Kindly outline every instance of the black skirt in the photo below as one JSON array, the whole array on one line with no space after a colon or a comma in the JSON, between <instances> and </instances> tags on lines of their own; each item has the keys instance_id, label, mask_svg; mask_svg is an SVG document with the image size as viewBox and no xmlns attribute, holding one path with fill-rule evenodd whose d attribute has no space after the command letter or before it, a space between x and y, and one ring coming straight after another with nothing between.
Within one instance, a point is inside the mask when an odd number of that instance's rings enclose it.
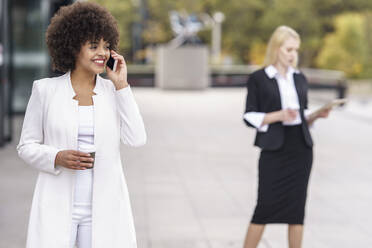
<instances>
[{"instance_id":1,"label":"black skirt","mask_svg":"<svg viewBox=\"0 0 372 248\"><path fill-rule=\"evenodd\" d=\"M306 145L300 124L296 126L285 126L285 137L283 146L279 150L271 151L261 151L259 162L259 181L257 205L251 222L257 224L279 223L296 224L303 224L304 218L308 183L312 165L313 155L312 148Z\"/></svg>"}]
</instances>

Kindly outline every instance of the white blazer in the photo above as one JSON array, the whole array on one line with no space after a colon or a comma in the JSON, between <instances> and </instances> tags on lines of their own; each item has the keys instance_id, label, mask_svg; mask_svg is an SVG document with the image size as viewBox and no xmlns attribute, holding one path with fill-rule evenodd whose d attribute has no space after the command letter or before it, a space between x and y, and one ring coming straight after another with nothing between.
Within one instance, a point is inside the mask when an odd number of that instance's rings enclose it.
<instances>
[{"instance_id":1,"label":"white blazer","mask_svg":"<svg viewBox=\"0 0 372 248\"><path fill-rule=\"evenodd\" d=\"M72 221L72 207L74 196L75 171L58 165L54 166L57 151L69 149L77 150L78 124L78 101L73 99L75 95L70 78L70 72L60 77L40 79L34 82L31 95L26 111L20 141L17 147L19 156L28 164L39 170L30 215L27 240L27 248L69 248ZM132 146L140 146L146 144L146 134L143 121L131 90L129 86L120 90L116 90L112 82L97 75L93 98L94 106L94 141L96 148L93 185L92 210L92 248L136 248L136 238L132 214L126 182L123 174L120 153L120 140L125 144Z\"/></svg>"}]
</instances>

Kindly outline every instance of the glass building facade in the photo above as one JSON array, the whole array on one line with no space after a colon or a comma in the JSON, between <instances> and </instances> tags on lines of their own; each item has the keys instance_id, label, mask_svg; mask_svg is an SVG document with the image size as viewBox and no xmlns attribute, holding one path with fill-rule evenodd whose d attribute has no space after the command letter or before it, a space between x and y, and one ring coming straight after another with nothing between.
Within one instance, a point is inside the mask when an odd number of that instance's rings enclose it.
<instances>
[{"instance_id":1,"label":"glass building facade","mask_svg":"<svg viewBox=\"0 0 372 248\"><path fill-rule=\"evenodd\" d=\"M11 107L10 70L11 58L10 53L11 49L10 44L9 15L9 10L8 1L4 0L0 0L0 146L4 146L5 142L11 140Z\"/></svg>"},{"instance_id":2,"label":"glass building facade","mask_svg":"<svg viewBox=\"0 0 372 248\"><path fill-rule=\"evenodd\" d=\"M50 75L51 73L48 54L46 49L45 38L45 32L50 21L51 16L57 11L59 7L70 3L72 1L40 0L11 0L11 21L12 23L11 36L13 47L13 71L12 80L14 84L13 93L12 109L17 113L24 112L26 106L29 98L33 81Z\"/></svg>"},{"instance_id":3,"label":"glass building facade","mask_svg":"<svg viewBox=\"0 0 372 248\"><path fill-rule=\"evenodd\" d=\"M70 4L74 0L0 0L0 17L1 21L0 34L0 78L1 82L0 89L1 96L0 107L0 146L11 139L11 114L24 113L31 91L33 81L51 75L50 64L45 42L45 32L51 18L54 14L61 6Z\"/></svg>"}]
</instances>

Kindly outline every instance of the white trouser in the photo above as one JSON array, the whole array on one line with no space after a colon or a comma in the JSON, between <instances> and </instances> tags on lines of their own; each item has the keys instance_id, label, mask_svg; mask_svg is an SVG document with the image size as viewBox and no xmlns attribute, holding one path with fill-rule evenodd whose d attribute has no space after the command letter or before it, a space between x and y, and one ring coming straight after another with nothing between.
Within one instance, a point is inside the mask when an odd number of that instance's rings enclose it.
<instances>
[{"instance_id":1,"label":"white trouser","mask_svg":"<svg viewBox=\"0 0 372 248\"><path fill-rule=\"evenodd\" d=\"M75 188L74 201L72 215L72 223L70 247L71 248L75 247L76 244L78 248L91 248L92 244L92 238L91 234L92 228L92 207L91 203L92 197L92 191L93 169L89 169L85 170L76 170L76 181Z\"/></svg>"},{"instance_id":2,"label":"white trouser","mask_svg":"<svg viewBox=\"0 0 372 248\"><path fill-rule=\"evenodd\" d=\"M92 228L91 223L91 205L80 205L74 204L72 224L71 235L71 241L70 246L71 248L75 247L75 243L76 244L78 248L91 248L92 244L91 243L91 232Z\"/></svg>"}]
</instances>

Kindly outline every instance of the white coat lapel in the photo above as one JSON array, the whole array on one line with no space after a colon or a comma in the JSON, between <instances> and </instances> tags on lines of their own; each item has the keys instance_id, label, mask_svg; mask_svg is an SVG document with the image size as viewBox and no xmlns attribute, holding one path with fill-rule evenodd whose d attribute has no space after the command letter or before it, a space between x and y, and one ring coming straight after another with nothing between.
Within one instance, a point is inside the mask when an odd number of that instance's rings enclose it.
<instances>
[{"instance_id":1,"label":"white coat lapel","mask_svg":"<svg viewBox=\"0 0 372 248\"><path fill-rule=\"evenodd\" d=\"M67 76L67 80L65 80L67 88L68 96L67 104L69 107L70 118L71 120L69 124L66 124L71 128L70 133L74 135L70 135L71 139L69 140L69 144L72 148L77 150L78 148L78 142L77 144L78 138L78 128L79 122L78 124L79 119L78 114L78 100L77 100L73 98L77 95L76 94L72 86L71 79L71 75L69 71L66 75Z\"/></svg>"},{"instance_id":2,"label":"white coat lapel","mask_svg":"<svg viewBox=\"0 0 372 248\"><path fill-rule=\"evenodd\" d=\"M92 96L94 108L94 135L95 133L94 139L94 143L96 147L96 149L100 146L100 142L101 138L100 135L100 131L103 127L100 124L100 119L103 116L104 112L102 108L104 95L104 89L102 83L101 78L98 74L96 77L96 85L93 91L96 94Z\"/></svg>"}]
</instances>

